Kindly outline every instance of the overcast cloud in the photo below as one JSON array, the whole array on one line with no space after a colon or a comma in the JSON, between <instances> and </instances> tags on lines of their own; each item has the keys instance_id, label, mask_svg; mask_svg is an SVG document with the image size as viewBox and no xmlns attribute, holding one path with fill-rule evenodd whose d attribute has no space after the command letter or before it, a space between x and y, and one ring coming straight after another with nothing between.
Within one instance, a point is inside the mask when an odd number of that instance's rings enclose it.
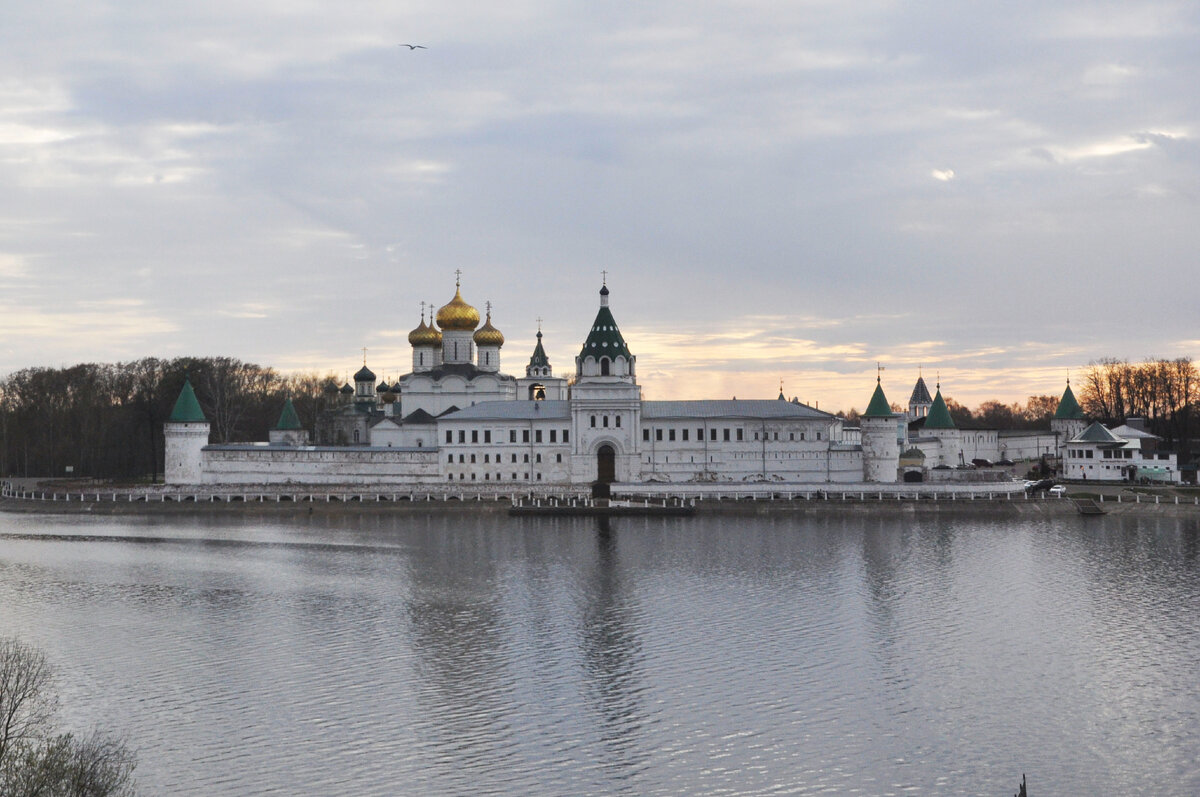
<instances>
[{"instance_id":1,"label":"overcast cloud","mask_svg":"<svg viewBox=\"0 0 1200 797\"><path fill-rule=\"evenodd\" d=\"M1200 5L1193 2L739 2L735 3L449 2L70 3L49 1L7 7L0 50L0 369L189 354L229 355L285 369L355 371L365 345L371 367L387 379L408 370L407 334L419 321L421 301L445 304L461 267L464 299L494 304L494 323L506 334L505 371L522 372L541 316L552 364L567 374L595 309L602 270L608 270L613 310L635 355L648 398L771 396L779 390L831 409L866 404L879 360L890 399L905 401L920 366L963 403L1060 391L1067 372L1100 357L1193 356L1199 347L1197 279L1200 221L1197 139Z\"/></svg>"}]
</instances>

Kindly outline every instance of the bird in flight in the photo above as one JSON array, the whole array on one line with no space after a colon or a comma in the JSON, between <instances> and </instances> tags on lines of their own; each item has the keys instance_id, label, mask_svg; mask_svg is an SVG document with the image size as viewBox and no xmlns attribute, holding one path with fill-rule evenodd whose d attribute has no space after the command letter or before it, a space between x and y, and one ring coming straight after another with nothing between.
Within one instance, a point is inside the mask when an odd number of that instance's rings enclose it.
<instances>
[{"instance_id":1,"label":"bird in flight","mask_svg":"<svg viewBox=\"0 0 1200 797\"><path fill-rule=\"evenodd\" d=\"M406 44L402 44L397 45L403 47L407 47L411 50L420 49L426 49L428 48L422 45Z\"/></svg>"}]
</instances>

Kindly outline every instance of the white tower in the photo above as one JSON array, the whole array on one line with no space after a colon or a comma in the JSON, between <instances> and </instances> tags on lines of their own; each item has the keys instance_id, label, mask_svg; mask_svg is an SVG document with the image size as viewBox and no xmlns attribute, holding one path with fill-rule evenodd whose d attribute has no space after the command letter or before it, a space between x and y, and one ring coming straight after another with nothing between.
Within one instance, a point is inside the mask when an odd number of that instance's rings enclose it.
<instances>
[{"instance_id":1,"label":"white tower","mask_svg":"<svg viewBox=\"0 0 1200 797\"><path fill-rule=\"evenodd\" d=\"M895 483L898 477L900 447L898 437L898 416L892 412L877 375L877 385L867 409L860 418L863 474L864 482Z\"/></svg>"},{"instance_id":2,"label":"white tower","mask_svg":"<svg viewBox=\"0 0 1200 797\"><path fill-rule=\"evenodd\" d=\"M605 284L600 291L600 307L581 352L576 358L576 380L570 392L574 439L571 466L571 481L582 482L599 481L604 482L636 480L640 475L638 442L641 424L641 398L635 375L636 358L631 354L608 307L608 290Z\"/></svg>"},{"instance_id":3,"label":"white tower","mask_svg":"<svg viewBox=\"0 0 1200 797\"><path fill-rule=\"evenodd\" d=\"M189 380L185 379L185 383L175 404L171 415L164 425L164 479L167 484L178 485L200 484L203 480L203 449L209 442L210 426L201 409Z\"/></svg>"}]
</instances>

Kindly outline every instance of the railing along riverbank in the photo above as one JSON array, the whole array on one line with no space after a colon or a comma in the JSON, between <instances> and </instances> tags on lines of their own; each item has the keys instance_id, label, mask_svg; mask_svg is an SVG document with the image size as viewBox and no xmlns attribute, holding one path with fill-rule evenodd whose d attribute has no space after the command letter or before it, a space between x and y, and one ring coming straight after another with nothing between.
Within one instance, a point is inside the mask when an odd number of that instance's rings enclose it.
<instances>
[{"instance_id":1,"label":"railing along riverbank","mask_svg":"<svg viewBox=\"0 0 1200 797\"><path fill-rule=\"evenodd\" d=\"M382 487L269 485L193 487L179 488L161 486L119 489L94 487L32 485L0 480L0 498L48 503L171 504L337 504L504 503L514 506L596 507L588 489L561 485L546 485L517 491L473 488L438 489L428 484L419 488L395 486ZM775 483L750 485L612 484L612 501L629 505L690 506L727 502L965 502L988 501L1020 502L1069 500L1073 495L1052 495L1044 491L1029 493L1014 485L870 485L808 485ZM1087 493L1087 497L1099 503L1167 504L1200 506L1200 497L1134 492L1130 494Z\"/></svg>"}]
</instances>

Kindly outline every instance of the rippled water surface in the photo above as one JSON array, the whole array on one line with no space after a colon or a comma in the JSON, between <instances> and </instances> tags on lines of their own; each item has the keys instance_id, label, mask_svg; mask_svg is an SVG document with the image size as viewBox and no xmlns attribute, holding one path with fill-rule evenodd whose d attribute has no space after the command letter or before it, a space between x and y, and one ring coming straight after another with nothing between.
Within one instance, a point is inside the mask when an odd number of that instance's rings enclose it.
<instances>
[{"instance_id":1,"label":"rippled water surface","mask_svg":"<svg viewBox=\"0 0 1200 797\"><path fill-rule=\"evenodd\" d=\"M1030 521L828 515L819 517L616 520L385 516L284 519L0 517L0 632L41 645L58 666L66 721L78 729L100 722L124 730L141 756L137 775L146 795L630 794L828 794L1011 795L1025 771L1032 795L1200 795L1200 522L1143 516Z\"/></svg>"}]
</instances>

